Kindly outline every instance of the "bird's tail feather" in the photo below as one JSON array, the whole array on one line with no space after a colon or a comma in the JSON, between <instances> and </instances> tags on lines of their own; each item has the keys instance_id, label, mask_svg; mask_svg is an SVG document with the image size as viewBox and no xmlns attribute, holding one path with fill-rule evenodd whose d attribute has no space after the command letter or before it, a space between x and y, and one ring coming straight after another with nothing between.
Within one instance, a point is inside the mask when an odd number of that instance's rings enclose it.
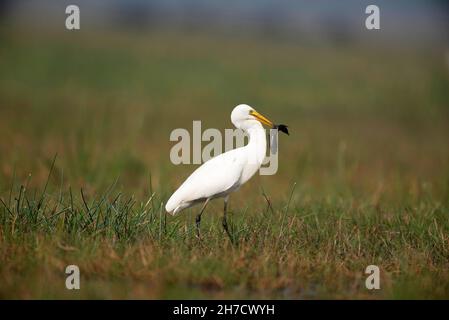
<instances>
[{"instance_id":1,"label":"bird's tail feather","mask_svg":"<svg viewBox=\"0 0 449 320\"><path fill-rule=\"evenodd\" d=\"M188 207L188 204L184 204L180 199L180 195L178 191L171 196L167 202L165 207L166 211L172 215L175 215L182 210L187 207Z\"/></svg>"},{"instance_id":2,"label":"bird's tail feather","mask_svg":"<svg viewBox=\"0 0 449 320\"><path fill-rule=\"evenodd\" d=\"M177 199L174 199L173 194L167 202L165 208L166 211L172 215L175 215L175 210L178 206L178 201L174 201Z\"/></svg>"}]
</instances>

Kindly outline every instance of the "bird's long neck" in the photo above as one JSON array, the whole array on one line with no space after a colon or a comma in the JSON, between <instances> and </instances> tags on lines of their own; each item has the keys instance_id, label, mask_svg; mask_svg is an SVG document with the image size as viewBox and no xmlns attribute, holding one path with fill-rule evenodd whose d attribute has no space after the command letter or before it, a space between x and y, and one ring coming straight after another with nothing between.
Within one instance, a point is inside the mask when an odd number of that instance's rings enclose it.
<instances>
[{"instance_id":1,"label":"bird's long neck","mask_svg":"<svg viewBox=\"0 0 449 320\"><path fill-rule=\"evenodd\" d=\"M258 124L251 127L247 130L249 137L249 142L246 147L248 151L248 160L249 164L257 165L257 167L260 167L266 155L266 149L267 147L266 134L261 124L257 123Z\"/></svg>"}]
</instances>

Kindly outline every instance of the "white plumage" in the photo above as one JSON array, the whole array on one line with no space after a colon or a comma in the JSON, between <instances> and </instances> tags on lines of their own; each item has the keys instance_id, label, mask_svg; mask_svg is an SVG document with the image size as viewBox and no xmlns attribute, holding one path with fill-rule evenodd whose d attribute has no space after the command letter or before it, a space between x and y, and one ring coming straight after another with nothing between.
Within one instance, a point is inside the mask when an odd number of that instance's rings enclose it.
<instances>
[{"instance_id":1,"label":"white plumage","mask_svg":"<svg viewBox=\"0 0 449 320\"><path fill-rule=\"evenodd\" d=\"M226 221L226 208L228 196L230 193L239 189L241 185L248 181L259 169L265 157L267 145L265 132L261 124L262 123L272 128L279 128L268 119L257 112L251 107L245 104L241 104L234 108L231 114L231 120L235 127L243 130L249 134L249 141L247 145L227 152L213 158L206 162L194 171L185 181L173 194L167 202L166 207L166 211L174 215L187 208L199 203L205 202L200 214L197 217L197 231L199 237L199 225L202 213L209 200L221 197L225 197L225 210L223 220L223 225L229 236ZM281 125L284 132L288 133L285 126Z\"/></svg>"}]
</instances>

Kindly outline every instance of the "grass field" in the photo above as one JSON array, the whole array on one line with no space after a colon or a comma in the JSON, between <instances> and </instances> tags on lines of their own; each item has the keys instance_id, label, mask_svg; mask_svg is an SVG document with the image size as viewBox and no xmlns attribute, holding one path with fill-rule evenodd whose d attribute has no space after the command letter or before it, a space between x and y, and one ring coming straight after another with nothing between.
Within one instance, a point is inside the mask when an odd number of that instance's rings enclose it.
<instances>
[{"instance_id":1,"label":"grass field","mask_svg":"<svg viewBox=\"0 0 449 320\"><path fill-rule=\"evenodd\" d=\"M0 39L0 298L274 298L279 299L354 298L358 299L449 298L449 75L444 55L436 50L369 48L353 46L332 47L250 39L169 33L156 33L145 35L121 35L72 33L49 35L32 32L1 30ZM173 166L169 158L171 130L180 127L190 129L194 120L202 120L203 128L230 128L229 112L239 103L249 103L275 120L288 124L292 135L280 137L280 167L276 176L256 176L230 199L230 220L236 245L231 245L221 227L222 201L213 201L202 218L203 241L194 236L194 207L173 218L164 213L163 203L195 166ZM81 267L81 290L66 290L64 269L69 263ZM381 290L368 291L365 287L365 267L372 264L381 268ZM267 194L273 205L268 206L262 192Z\"/></svg>"}]
</instances>

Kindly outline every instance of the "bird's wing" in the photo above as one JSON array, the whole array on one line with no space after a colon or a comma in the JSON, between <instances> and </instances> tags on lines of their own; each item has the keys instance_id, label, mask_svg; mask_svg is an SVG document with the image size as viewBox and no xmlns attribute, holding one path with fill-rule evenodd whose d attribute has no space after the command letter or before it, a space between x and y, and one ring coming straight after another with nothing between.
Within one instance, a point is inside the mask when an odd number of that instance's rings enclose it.
<instances>
[{"instance_id":1,"label":"bird's wing","mask_svg":"<svg viewBox=\"0 0 449 320\"><path fill-rule=\"evenodd\" d=\"M166 206L168 212L172 211L181 204L201 199L205 199L213 197L227 191L235 186L239 183L244 166L246 162L245 155L242 148L238 148L227 152L213 158L206 162L194 171L186 180L175 192L170 198Z\"/></svg>"}]
</instances>

